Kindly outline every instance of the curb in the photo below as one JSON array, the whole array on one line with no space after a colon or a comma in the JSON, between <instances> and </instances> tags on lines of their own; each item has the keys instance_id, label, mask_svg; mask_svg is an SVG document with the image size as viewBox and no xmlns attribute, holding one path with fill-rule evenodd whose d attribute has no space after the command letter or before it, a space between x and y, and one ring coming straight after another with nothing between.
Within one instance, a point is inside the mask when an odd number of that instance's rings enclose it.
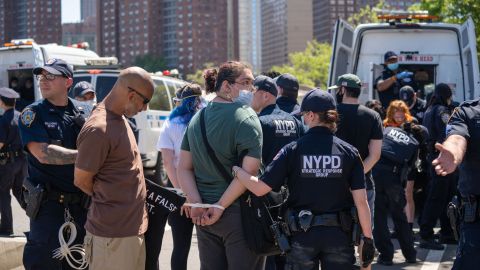
<instances>
[{"instance_id":1,"label":"curb","mask_svg":"<svg viewBox=\"0 0 480 270\"><path fill-rule=\"evenodd\" d=\"M26 243L26 237L14 237L10 238L4 237L6 238L0 238L0 270L23 269L22 264L23 250Z\"/></svg>"}]
</instances>

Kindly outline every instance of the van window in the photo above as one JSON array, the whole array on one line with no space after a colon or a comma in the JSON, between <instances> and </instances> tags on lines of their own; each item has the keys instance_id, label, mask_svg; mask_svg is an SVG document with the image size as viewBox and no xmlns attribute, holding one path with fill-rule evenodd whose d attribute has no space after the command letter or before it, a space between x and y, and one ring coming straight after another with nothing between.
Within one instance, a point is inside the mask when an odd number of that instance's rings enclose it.
<instances>
[{"instance_id":1,"label":"van window","mask_svg":"<svg viewBox=\"0 0 480 270\"><path fill-rule=\"evenodd\" d=\"M155 87L154 93L152 99L149 104L149 108L153 110L171 111L171 107L168 92L166 91L169 91L165 84L163 80L154 79Z\"/></svg>"},{"instance_id":2,"label":"van window","mask_svg":"<svg viewBox=\"0 0 480 270\"><path fill-rule=\"evenodd\" d=\"M97 78L95 87L97 100L98 103L102 101L110 91L113 87L115 83L117 80L117 76L98 76Z\"/></svg>"},{"instance_id":3,"label":"van window","mask_svg":"<svg viewBox=\"0 0 480 270\"><path fill-rule=\"evenodd\" d=\"M166 85L167 83L168 90L169 92L171 97L174 97L175 95L175 93L177 89L177 84L176 86L173 82L169 81L165 81Z\"/></svg>"}]
</instances>

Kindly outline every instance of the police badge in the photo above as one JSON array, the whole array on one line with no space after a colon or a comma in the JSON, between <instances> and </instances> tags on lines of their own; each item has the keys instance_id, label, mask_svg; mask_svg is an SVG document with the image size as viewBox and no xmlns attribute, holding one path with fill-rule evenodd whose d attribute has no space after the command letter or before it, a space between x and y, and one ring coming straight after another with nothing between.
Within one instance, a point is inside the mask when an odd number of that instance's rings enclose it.
<instances>
[{"instance_id":1,"label":"police badge","mask_svg":"<svg viewBox=\"0 0 480 270\"><path fill-rule=\"evenodd\" d=\"M35 113L31 108L27 108L22 112L21 116L21 120L23 124L27 127L30 127L35 118Z\"/></svg>"}]
</instances>

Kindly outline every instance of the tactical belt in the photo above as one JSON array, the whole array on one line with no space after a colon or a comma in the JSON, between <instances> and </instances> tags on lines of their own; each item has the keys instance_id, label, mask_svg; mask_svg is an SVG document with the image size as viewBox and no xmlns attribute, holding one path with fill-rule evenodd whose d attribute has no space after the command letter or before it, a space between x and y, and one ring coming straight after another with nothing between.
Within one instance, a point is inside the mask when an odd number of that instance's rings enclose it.
<instances>
[{"instance_id":1,"label":"tactical belt","mask_svg":"<svg viewBox=\"0 0 480 270\"><path fill-rule=\"evenodd\" d=\"M338 214L324 214L320 215L315 215L312 219L311 224L310 222L310 227L316 226L337 227L341 227L341 224L339 220ZM290 227L291 232L296 232L303 231L298 223L297 225L297 229Z\"/></svg>"},{"instance_id":2,"label":"tactical belt","mask_svg":"<svg viewBox=\"0 0 480 270\"><path fill-rule=\"evenodd\" d=\"M0 158L9 158L13 157L13 158L22 156L23 155L22 151L7 151L5 152L0 152Z\"/></svg>"},{"instance_id":3,"label":"tactical belt","mask_svg":"<svg viewBox=\"0 0 480 270\"><path fill-rule=\"evenodd\" d=\"M63 204L65 203L68 204L79 204L82 202L82 198L83 194L79 193L72 193L62 192L54 190L49 190L46 199L56 201Z\"/></svg>"},{"instance_id":4,"label":"tactical belt","mask_svg":"<svg viewBox=\"0 0 480 270\"><path fill-rule=\"evenodd\" d=\"M390 171L396 174L400 173L401 169L402 168L398 165L390 165L379 163L378 162L375 166L376 168Z\"/></svg>"}]
</instances>

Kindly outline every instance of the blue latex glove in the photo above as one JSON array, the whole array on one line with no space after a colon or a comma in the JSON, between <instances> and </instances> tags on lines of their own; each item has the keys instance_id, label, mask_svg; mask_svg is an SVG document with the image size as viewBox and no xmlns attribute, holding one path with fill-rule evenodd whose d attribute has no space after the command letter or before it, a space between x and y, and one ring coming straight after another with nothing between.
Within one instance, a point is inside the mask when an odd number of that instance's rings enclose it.
<instances>
[{"instance_id":1,"label":"blue latex glove","mask_svg":"<svg viewBox=\"0 0 480 270\"><path fill-rule=\"evenodd\" d=\"M401 79L402 79L412 76L413 74L412 72L404 71L403 72L396 74L396 78L400 80Z\"/></svg>"}]
</instances>

